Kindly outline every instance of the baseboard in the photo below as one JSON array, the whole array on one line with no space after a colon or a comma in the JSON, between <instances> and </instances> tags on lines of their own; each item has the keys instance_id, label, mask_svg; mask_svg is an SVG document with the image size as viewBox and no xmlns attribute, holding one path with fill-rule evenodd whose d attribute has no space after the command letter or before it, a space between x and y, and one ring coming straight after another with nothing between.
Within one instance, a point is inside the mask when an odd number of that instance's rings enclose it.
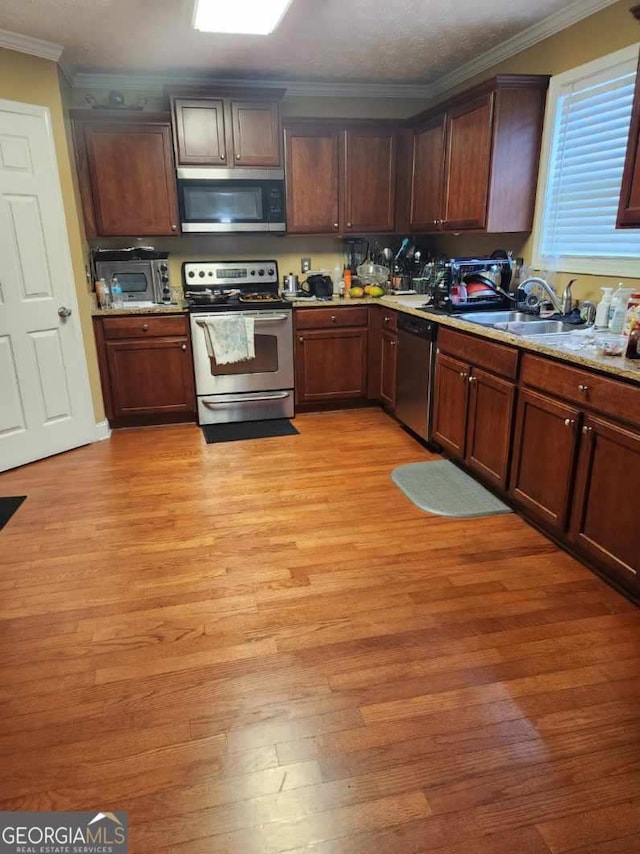
<instances>
[{"instance_id":1,"label":"baseboard","mask_svg":"<svg viewBox=\"0 0 640 854\"><path fill-rule=\"evenodd\" d=\"M96 423L95 441L103 441L109 439L111 435L111 429L107 420L105 420Z\"/></svg>"}]
</instances>

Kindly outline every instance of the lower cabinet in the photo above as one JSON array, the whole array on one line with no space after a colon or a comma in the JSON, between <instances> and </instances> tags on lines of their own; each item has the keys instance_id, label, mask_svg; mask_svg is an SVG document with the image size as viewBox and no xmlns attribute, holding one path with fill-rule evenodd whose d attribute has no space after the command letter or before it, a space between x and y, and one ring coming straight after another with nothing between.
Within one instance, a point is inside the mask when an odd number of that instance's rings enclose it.
<instances>
[{"instance_id":1,"label":"lower cabinet","mask_svg":"<svg viewBox=\"0 0 640 854\"><path fill-rule=\"evenodd\" d=\"M432 438L453 458L461 461L488 483L499 489L506 490L510 457L513 416L516 392L515 383L447 353L439 352L436 361L435 391ZM506 348L487 342L479 342L484 346L476 348L475 357L489 365L494 361L499 364ZM456 352L462 352L467 346L465 336L450 334L441 336L445 345Z\"/></svg>"},{"instance_id":2,"label":"lower cabinet","mask_svg":"<svg viewBox=\"0 0 640 854\"><path fill-rule=\"evenodd\" d=\"M97 343L103 393L107 417L112 426L121 426L195 420L195 393L192 355L187 320L182 316L135 316L94 317L94 327Z\"/></svg>"},{"instance_id":3,"label":"lower cabinet","mask_svg":"<svg viewBox=\"0 0 640 854\"><path fill-rule=\"evenodd\" d=\"M640 596L640 551L638 547L638 523L637 502L635 496L636 486L640 481L640 432L624 428L597 417L587 416L582 427L574 499L570 527L570 542L586 557L604 569L615 580L635 594Z\"/></svg>"},{"instance_id":4,"label":"lower cabinet","mask_svg":"<svg viewBox=\"0 0 640 854\"><path fill-rule=\"evenodd\" d=\"M569 513L576 454L578 445L580 413L576 408L547 396L527 389L520 392L516 422L510 493L515 502L535 520L556 533L566 530Z\"/></svg>"},{"instance_id":5,"label":"lower cabinet","mask_svg":"<svg viewBox=\"0 0 640 854\"><path fill-rule=\"evenodd\" d=\"M368 318L365 308L363 315L349 316L348 311L362 312L362 309L341 308L329 316L330 328L323 328L325 309L298 310L296 320L295 361L296 371L296 403L301 404L327 403L354 399L365 399L367 395Z\"/></svg>"},{"instance_id":6,"label":"lower cabinet","mask_svg":"<svg viewBox=\"0 0 640 854\"><path fill-rule=\"evenodd\" d=\"M380 399L389 409L394 410L396 403L397 369L398 335L394 332L383 328L381 334L380 344L381 356Z\"/></svg>"}]
</instances>

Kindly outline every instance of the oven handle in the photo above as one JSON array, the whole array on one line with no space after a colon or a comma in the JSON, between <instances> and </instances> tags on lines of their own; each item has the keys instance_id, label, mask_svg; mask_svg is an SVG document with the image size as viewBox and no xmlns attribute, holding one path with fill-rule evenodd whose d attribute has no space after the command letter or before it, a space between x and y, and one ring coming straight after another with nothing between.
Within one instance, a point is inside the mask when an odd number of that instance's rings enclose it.
<instances>
[{"instance_id":1,"label":"oven handle","mask_svg":"<svg viewBox=\"0 0 640 854\"><path fill-rule=\"evenodd\" d=\"M290 397L291 392L280 392L269 395L247 396L239 398L228 399L221 401L202 400L203 405L209 408L217 406L222 406L245 403L264 402L279 400L283 400Z\"/></svg>"}]
</instances>

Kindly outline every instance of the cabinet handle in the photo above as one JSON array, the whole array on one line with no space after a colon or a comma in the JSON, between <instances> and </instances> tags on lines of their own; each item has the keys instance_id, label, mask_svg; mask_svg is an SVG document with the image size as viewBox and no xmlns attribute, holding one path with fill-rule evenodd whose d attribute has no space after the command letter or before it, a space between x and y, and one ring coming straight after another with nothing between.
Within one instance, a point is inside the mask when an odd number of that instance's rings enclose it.
<instances>
[{"instance_id":1,"label":"cabinet handle","mask_svg":"<svg viewBox=\"0 0 640 854\"><path fill-rule=\"evenodd\" d=\"M584 394L588 392L589 390L589 386L585 385L578 385L578 389L580 392Z\"/></svg>"},{"instance_id":2,"label":"cabinet handle","mask_svg":"<svg viewBox=\"0 0 640 854\"><path fill-rule=\"evenodd\" d=\"M466 380L468 376L467 372L461 371L459 374L460 378L461 378L464 380Z\"/></svg>"},{"instance_id":3,"label":"cabinet handle","mask_svg":"<svg viewBox=\"0 0 640 854\"><path fill-rule=\"evenodd\" d=\"M573 419L567 418L564 422L565 426L570 427L575 425L576 423L577 422Z\"/></svg>"},{"instance_id":4,"label":"cabinet handle","mask_svg":"<svg viewBox=\"0 0 640 854\"><path fill-rule=\"evenodd\" d=\"M352 223L351 222L347 222L347 227L350 228L352 227Z\"/></svg>"},{"instance_id":5,"label":"cabinet handle","mask_svg":"<svg viewBox=\"0 0 640 854\"><path fill-rule=\"evenodd\" d=\"M332 323L336 323L337 321L337 317L335 316L331 316L331 321Z\"/></svg>"},{"instance_id":6,"label":"cabinet handle","mask_svg":"<svg viewBox=\"0 0 640 854\"><path fill-rule=\"evenodd\" d=\"M333 227L336 231L339 227L339 224L338 223L335 223L334 222Z\"/></svg>"},{"instance_id":7,"label":"cabinet handle","mask_svg":"<svg viewBox=\"0 0 640 854\"><path fill-rule=\"evenodd\" d=\"M148 331L149 327L148 323L144 323L142 326L142 330L145 332Z\"/></svg>"},{"instance_id":8,"label":"cabinet handle","mask_svg":"<svg viewBox=\"0 0 640 854\"><path fill-rule=\"evenodd\" d=\"M226 157L225 154L220 154L220 160L223 161L227 158Z\"/></svg>"},{"instance_id":9,"label":"cabinet handle","mask_svg":"<svg viewBox=\"0 0 640 854\"><path fill-rule=\"evenodd\" d=\"M187 346L186 344L182 344L181 347L182 351L186 351L187 350Z\"/></svg>"},{"instance_id":10,"label":"cabinet handle","mask_svg":"<svg viewBox=\"0 0 640 854\"><path fill-rule=\"evenodd\" d=\"M172 226L171 224L171 230L175 232L176 230L177 232L177 225L173 224Z\"/></svg>"},{"instance_id":11,"label":"cabinet handle","mask_svg":"<svg viewBox=\"0 0 640 854\"><path fill-rule=\"evenodd\" d=\"M300 343L304 343L304 339L305 340L303 337L299 337L298 340Z\"/></svg>"},{"instance_id":12,"label":"cabinet handle","mask_svg":"<svg viewBox=\"0 0 640 854\"><path fill-rule=\"evenodd\" d=\"M588 435L589 433L593 432L593 428L589 426L584 426L582 430L582 432L584 435Z\"/></svg>"},{"instance_id":13,"label":"cabinet handle","mask_svg":"<svg viewBox=\"0 0 640 854\"><path fill-rule=\"evenodd\" d=\"M396 347L398 342L396 340L392 340L389 342L391 347Z\"/></svg>"},{"instance_id":14,"label":"cabinet handle","mask_svg":"<svg viewBox=\"0 0 640 854\"><path fill-rule=\"evenodd\" d=\"M241 160L241 156L240 154L236 154L236 159L237 161Z\"/></svg>"},{"instance_id":15,"label":"cabinet handle","mask_svg":"<svg viewBox=\"0 0 640 854\"><path fill-rule=\"evenodd\" d=\"M477 377L476 377L472 375L468 378L469 383L473 383L477 381Z\"/></svg>"}]
</instances>

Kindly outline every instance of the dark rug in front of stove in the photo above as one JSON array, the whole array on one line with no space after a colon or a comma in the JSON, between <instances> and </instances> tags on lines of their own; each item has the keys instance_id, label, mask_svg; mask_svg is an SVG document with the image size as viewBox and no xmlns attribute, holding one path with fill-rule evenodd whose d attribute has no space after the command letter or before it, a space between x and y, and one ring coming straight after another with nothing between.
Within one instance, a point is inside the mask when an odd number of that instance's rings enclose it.
<instances>
[{"instance_id":1,"label":"dark rug in front of stove","mask_svg":"<svg viewBox=\"0 0 640 854\"><path fill-rule=\"evenodd\" d=\"M26 499L26 496L20 496L16 497L0 497L0 530L4 527Z\"/></svg>"},{"instance_id":2,"label":"dark rug in front of stove","mask_svg":"<svg viewBox=\"0 0 640 854\"><path fill-rule=\"evenodd\" d=\"M287 436L300 434L295 426L287 419L268 420L210 425L201 426L207 444Z\"/></svg>"}]
</instances>

